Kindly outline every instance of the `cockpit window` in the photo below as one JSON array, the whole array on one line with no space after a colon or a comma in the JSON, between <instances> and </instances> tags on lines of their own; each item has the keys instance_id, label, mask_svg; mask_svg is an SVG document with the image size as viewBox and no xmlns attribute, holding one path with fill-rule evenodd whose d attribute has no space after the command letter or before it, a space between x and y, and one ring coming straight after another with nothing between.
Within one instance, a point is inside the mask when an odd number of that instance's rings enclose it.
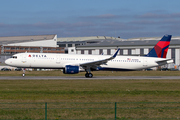
<instances>
[{"instance_id":1,"label":"cockpit window","mask_svg":"<svg viewBox=\"0 0 180 120\"><path fill-rule=\"evenodd\" d=\"M13 59L17 59L17 56L13 56Z\"/></svg>"}]
</instances>

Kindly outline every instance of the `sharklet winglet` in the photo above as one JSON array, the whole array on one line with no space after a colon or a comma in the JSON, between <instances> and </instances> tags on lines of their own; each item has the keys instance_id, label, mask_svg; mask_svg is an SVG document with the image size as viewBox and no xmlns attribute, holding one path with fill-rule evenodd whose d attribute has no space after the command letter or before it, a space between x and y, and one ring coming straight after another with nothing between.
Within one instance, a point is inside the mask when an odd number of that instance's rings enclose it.
<instances>
[{"instance_id":1,"label":"sharklet winglet","mask_svg":"<svg viewBox=\"0 0 180 120\"><path fill-rule=\"evenodd\" d=\"M114 55L112 56L114 59L117 55L120 49L119 47L118 49Z\"/></svg>"}]
</instances>

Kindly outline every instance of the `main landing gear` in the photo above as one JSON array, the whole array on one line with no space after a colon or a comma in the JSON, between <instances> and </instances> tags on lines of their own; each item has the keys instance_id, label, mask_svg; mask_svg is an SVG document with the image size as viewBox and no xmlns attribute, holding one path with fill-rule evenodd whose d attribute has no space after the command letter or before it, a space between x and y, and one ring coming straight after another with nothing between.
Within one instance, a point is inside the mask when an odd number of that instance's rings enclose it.
<instances>
[{"instance_id":1,"label":"main landing gear","mask_svg":"<svg viewBox=\"0 0 180 120\"><path fill-rule=\"evenodd\" d=\"M85 71L86 71L85 77L88 78L92 78L93 76L93 74L92 74L90 69L86 69Z\"/></svg>"},{"instance_id":2,"label":"main landing gear","mask_svg":"<svg viewBox=\"0 0 180 120\"><path fill-rule=\"evenodd\" d=\"M87 78L92 78L93 76L93 74L91 73L86 73L85 76Z\"/></svg>"}]
</instances>

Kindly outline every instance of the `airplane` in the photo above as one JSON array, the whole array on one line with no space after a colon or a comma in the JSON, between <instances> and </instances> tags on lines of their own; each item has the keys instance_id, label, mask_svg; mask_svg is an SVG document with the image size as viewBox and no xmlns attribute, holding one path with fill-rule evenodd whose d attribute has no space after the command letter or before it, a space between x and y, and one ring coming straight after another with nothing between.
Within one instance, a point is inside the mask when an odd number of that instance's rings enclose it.
<instances>
[{"instance_id":1,"label":"airplane","mask_svg":"<svg viewBox=\"0 0 180 120\"><path fill-rule=\"evenodd\" d=\"M44 53L27 53L29 52L15 54L10 58L5 61L6 64L10 66L24 68L23 73L23 78L25 75L25 68L31 68L50 69L63 69L63 73L66 74L76 74L82 71L86 71L85 77L88 78L92 78L93 76L94 75L90 72L93 71L103 70L116 71L131 71L145 69L159 66L171 63L173 63L173 59L166 59L167 52L168 50L172 35L164 35L162 38L147 55L143 56L117 56L118 53L120 49L118 48L114 55L110 56L111 55L88 55L66 54Z\"/></svg>"}]
</instances>

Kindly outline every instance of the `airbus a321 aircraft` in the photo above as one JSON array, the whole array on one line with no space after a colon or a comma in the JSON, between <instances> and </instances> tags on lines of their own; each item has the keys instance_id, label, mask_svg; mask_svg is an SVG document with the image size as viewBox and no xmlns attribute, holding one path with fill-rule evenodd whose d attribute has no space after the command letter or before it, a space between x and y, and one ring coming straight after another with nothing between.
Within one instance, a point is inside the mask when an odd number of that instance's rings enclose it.
<instances>
[{"instance_id":1,"label":"airbus a321 aircraft","mask_svg":"<svg viewBox=\"0 0 180 120\"><path fill-rule=\"evenodd\" d=\"M166 55L168 50L171 38L171 35L164 35L163 37L146 56L140 57L142 56L117 56L118 53L120 49L117 49L117 50L113 56L105 55L80 55L74 54L76 55L64 54L44 53L19 53L12 56L12 58L7 59L5 62L7 65L16 67L25 68L31 68L52 69L63 69L63 73L68 74L75 74L81 72L79 71L84 71L86 72L85 77L90 78L94 77L91 71L103 70L118 71L128 71L144 69L163 65L170 63L174 62L173 61L172 59L166 59ZM25 75L25 70L23 73L23 78Z\"/></svg>"}]
</instances>

